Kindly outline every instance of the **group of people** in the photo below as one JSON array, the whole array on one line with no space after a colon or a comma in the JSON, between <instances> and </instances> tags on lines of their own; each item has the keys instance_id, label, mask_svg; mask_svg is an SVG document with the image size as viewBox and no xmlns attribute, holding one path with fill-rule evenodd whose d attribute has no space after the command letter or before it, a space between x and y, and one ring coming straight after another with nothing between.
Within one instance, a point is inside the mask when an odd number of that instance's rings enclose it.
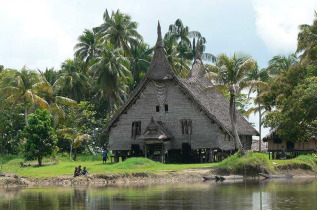
<instances>
[{"instance_id":1,"label":"group of people","mask_svg":"<svg viewBox=\"0 0 317 210\"><path fill-rule=\"evenodd\" d=\"M74 177L82 175L86 175L84 176L88 175L88 171L87 171L86 167L83 167L83 171L81 168L81 165L77 166L79 167L75 167L74 176Z\"/></svg>"},{"instance_id":2,"label":"group of people","mask_svg":"<svg viewBox=\"0 0 317 210\"><path fill-rule=\"evenodd\" d=\"M75 167L74 176L75 177L82 175L88 175L88 171L87 171L86 167L83 167L83 171L81 168L81 165L77 166L79 167ZM103 159L103 163L107 163L106 162L108 158L108 154L106 149L105 148L102 152Z\"/></svg>"}]
</instances>

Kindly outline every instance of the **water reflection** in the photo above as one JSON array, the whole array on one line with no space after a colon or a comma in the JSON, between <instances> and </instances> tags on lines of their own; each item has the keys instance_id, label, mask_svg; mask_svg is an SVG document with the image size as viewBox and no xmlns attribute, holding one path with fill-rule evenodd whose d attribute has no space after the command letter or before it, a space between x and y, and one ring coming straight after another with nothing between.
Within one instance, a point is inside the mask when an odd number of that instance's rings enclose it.
<instances>
[{"instance_id":1,"label":"water reflection","mask_svg":"<svg viewBox=\"0 0 317 210\"><path fill-rule=\"evenodd\" d=\"M175 210L180 209L272 209L315 209L317 202L317 183L316 179L291 179L287 180L277 180L265 181L255 180L236 182L223 182L216 183L211 181L195 183L185 183L143 186L91 187L87 186L73 188L69 187L23 188L16 188L0 189L0 209L21 209L25 210L34 209L42 209L46 210L53 209L132 209L171 209Z\"/></svg>"}]
</instances>

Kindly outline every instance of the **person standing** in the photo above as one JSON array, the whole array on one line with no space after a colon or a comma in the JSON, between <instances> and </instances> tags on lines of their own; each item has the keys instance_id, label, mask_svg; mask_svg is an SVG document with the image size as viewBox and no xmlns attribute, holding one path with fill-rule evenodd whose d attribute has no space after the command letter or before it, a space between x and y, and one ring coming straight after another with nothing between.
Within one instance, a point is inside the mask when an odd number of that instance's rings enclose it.
<instances>
[{"instance_id":1,"label":"person standing","mask_svg":"<svg viewBox=\"0 0 317 210\"><path fill-rule=\"evenodd\" d=\"M284 146L282 146L281 155L281 159L286 159L286 150L285 152Z\"/></svg>"},{"instance_id":2,"label":"person standing","mask_svg":"<svg viewBox=\"0 0 317 210\"><path fill-rule=\"evenodd\" d=\"M107 159L107 151L105 148L102 153L103 159L103 163L106 163Z\"/></svg>"}]
</instances>

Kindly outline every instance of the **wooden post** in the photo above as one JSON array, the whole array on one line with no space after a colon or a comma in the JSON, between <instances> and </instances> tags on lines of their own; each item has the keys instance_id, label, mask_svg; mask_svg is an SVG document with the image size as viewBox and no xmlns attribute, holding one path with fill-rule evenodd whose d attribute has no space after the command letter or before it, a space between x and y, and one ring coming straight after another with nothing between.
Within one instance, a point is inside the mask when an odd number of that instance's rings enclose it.
<instances>
[{"instance_id":1,"label":"wooden post","mask_svg":"<svg viewBox=\"0 0 317 210\"><path fill-rule=\"evenodd\" d=\"M164 145L162 142L161 153L161 163L164 163Z\"/></svg>"},{"instance_id":2,"label":"wooden post","mask_svg":"<svg viewBox=\"0 0 317 210\"><path fill-rule=\"evenodd\" d=\"M144 148L145 154L145 158L147 158L147 145L145 143Z\"/></svg>"},{"instance_id":3,"label":"wooden post","mask_svg":"<svg viewBox=\"0 0 317 210\"><path fill-rule=\"evenodd\" d=\"M199 153L200 163L204 162L203 161L203 158L202 149L199 149Z\"/></svg>"},{"instance_id":4,"label":"wooden post","mask_svg":"<svg viewBox=\"0 0 317 210\"><path fill-rule=\"evenodd\" d=\"M114 162L117 163L119 162L119 156L118 151L114 151L115 155L114 153Z\"/></svg>"}]
</instances>

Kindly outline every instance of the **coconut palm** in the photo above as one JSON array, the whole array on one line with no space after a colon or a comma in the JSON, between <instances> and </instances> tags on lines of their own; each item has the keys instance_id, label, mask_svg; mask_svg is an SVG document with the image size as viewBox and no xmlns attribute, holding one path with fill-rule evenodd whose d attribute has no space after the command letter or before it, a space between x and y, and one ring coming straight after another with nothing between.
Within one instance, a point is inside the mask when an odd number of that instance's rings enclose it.
<instances>
[{"instance_id":1,"label":"coconut palm","mask_svg":"<svg viewBox=\"0 0 317 210\"><path fill-rule=\"evenodd\" d=\"M177 47L177 42L173 37L165 35L164 40L164 50L165 48L167 58L175 74L179 77L185 78L188 74L190 70L189 64L191 63L189 61L185 59L181 59L179 56L179 53Z\"/></svg>"},{"instance_id":2,"label":"coconut palm","mask_svg":"<svg viewBox=\"0 0 317 210\"><path fill-rule=\"evenodd\" d=\"M53 84L55 90L60 92L65 96L67 96L72 99L78 102L84 99L85 94L88 90L89 83L87 77L83 74L82 70L84 65L77 60L71 60L69 59L62 63L62 68L60 72L59 78L55 81L54 86Z\"/></svg>"},{"instance_id":3,"label":"coconut palm","mask_svg":"<svg viewBox=\"0 0 317 210\"><path fill-rule=\"evenodd\" d=\"M15 80L8 86L0 89L0 97L5 97L5 100L3 102L3 106L7 105L8 103L12 103L9 116L11 121L12 112L18 103L24 103L24 111L25 121L26 127L28 124L28 101L33 105L34 104L40 105L39 106L44 109L50 110L49 104L41 97L37 94L43 89L43 85L39 77L35 72L27 70L25 67L20 72L16 72Z\"/></svg>"},{"instance_id":4,"label":"coconut palm","mask_svg":"<svg viewBox=\"0 0 317 210\"><path fill-rule=\"evenodd\" d=\"M317 11L315 11L315 18L312 25L304 24L299 26L300 31L298 35L297 53L298 52L302 52L302 55L300 56L302 64L308 64L311 62L317 63Z\"/></svg>"},{"instance_id":5,"label":"coconut palm","mask_svg":"<svg viewBox=\"0 0 317 210\"><path fill-rule=\"evenodd\" d=\"M107 43L97 58L97 62L89 68L89 73L93 74L93 76L96 80L96 84L98 85L103 96L108 99L112 100L117 103L122 104L123 102L121 96L125 100L129 90L128 85L127 85L132 79L131 73L128 67L129 65L129 59L123 56L121 50L117 49L111 44Z\"/></svg>"},{"instance_id":6,"label":"coconut palm","mask_svg":"<svg viewBox=\"0 0 317 210\"><path fill-rule=\"evenodd\" d=\"M140 82L140 75L146 73L146 72L149 67L152 56L153 48L148 48L150 47L146 44L142 42L140 42L136 45L132 45L131 48L131 55L129 58L130 62L130 66L131 72L133 76L134 80L133 88L137 87L137 86Z\"/></svg>"},{"instance_id":7,"label":"coconut palm","mask_svg":"<svg viewBox=\"0 0 317 210\"><path fill-rule=\"evenodd\" d=\"M86 73L86 68L88 64L89 61L96 55L100 52L100 45L98 41L97 42L97 37L95 31L91 30L85 29L82 35L81 34L78 38L79 43L76 44L74 48L75 51L74 55L80 58L85 62L84 71L83 73Z\"/></svg>"},{"instance_id":8,"label":"coconut palm","mask_svg":"<svg viewBox=\"0 0 317 210\"><path fill-rule=\"evenodd\" d=\"M91 139L89 135L87 134L83 134L79 133L76 129L70 128L63 128L65 129L60 129L56 130L57 134L62 135L65 139L69 141L70 145L70 151L69 155L71 160L72 158L72 153L73 149L75 149L75 153L74 160L76 159L77 149L78 148L82 146L82 145L85 141L89 141Z\"/></svg>"},{"instance_id":9,"label":"coconut palm","mask_svg":"<svg viewBox=\"0 0 317 210\"><path fill-rule=\"evenodd\" d=\"M137 31L137 22L132 21L130 16L122 13L118 10L112 13L110 17L107 10L106 10L103 17L104 23L100 26L95 29L103 42L110 41L115 47L124 49L125 54L130 56L131 45L137 45L138 41L143 39L141 35Z\"/></svg>"},{"instance_id":10,"label":"coconut palm","mask_svg":"<svg viewBox=\"0 0 317 210\"><path fill-rule=\"evenodd\" d=\"M269 62L268 70L269 70L270 75L274 76L278 75L283 72L286 71L294 64L298 61L297 55L295 54L291 54L287 56L283 56L277 55L279 56L274 56Z\"/></svg>"},{"instance_id":11,"label":"coconut palm","mask_svg":"<svg viewBox=\"0 0 317 210\"><path fill-rule=\"evenodd\" d=\"M41 73L42 78L43 78L52 85L54 84L58 77L58 72L53 69L55 68L50 68L49 70L47 67L43 73Z\"/></svg>"},{"instance_id":12,"label":"coconut palm","mask_svg":"<svg viewBox=\"0 0 317 210\"><path fill-rule=\"evenodd\" d=\"M250 87L248 97L252 92L256 92L256 96L254 99L254 103L257 104L257 107L253 107L248 110L247 113L248 115L252 113L256 114L258 111L259 115L259 150L261 153L261 135L262 117L264 113L265 108L262 103L262 99L260 95L267 87L268 86L267 82L269 78L269 75L267 69L263 69L259 70L257 63L254 68L247 72L246 77L243 82L245 83L245 86Z\"/></svg>"},{"instance_id":13,"label":"coconut palm","mask_svg":"<svg viewBox=\"0 0 317 210\"><path fill-rule=\"evenodd\" d=\"M229 112L233 135L237 146L240 150L243 155L245 155L245 152L240 140L236 126L236 103L235 101L236 95L240 93L240 84L245 77L247 72L254 68L255 63L251 57L243 56L245 55L235 53L232 57L228 57L227 55L223 54L219 56L215 65L210 65L210 68L213 68L215 70L213 72L209 72L206 76L214 80L214 83L217 82L217 87L224 89L225 87L230 94L230 101ZM213 88L213 86L207 88Z\"/></svg>"},{"instance_id":14,"label":"coconut palm","mask_svg":"<svg viewBox=\"0 0 317 210\"><path fill-rule=\"evenodd\" d=\"M194 37L201 37L201 34L197 31L190 31L187 25L185 27L181 19L177 19L173 25L172 23L169 27L169 31L165 34L166 39L167 38L169 37L177 42L177 48L178 54L181 59L181 64L183 68L183 60L186 59L192 59L195 54L192 54L191 50L192 44L191 46L191 41L190 39Z\"/></svg>"},{"instance_id":15,"label":"coconut palm","mask_svg":"<svg viewBox=\"0 0 317 210\"><path fill-rule=\"evenodd\" d=\"M44 73L39 70L41 77L41 91L43 95L43 96L49 105L51 109L52 122L54 127L56 127L59 123L63 124L65 121L65 113L62 107L65 106L75 106L77 105L76 101L66 97L56 95L58 91L54 91L54 87L51 83L47 81L46 76L44 71ZM60 89L58 88L55 86L56 89Z\"/></svg>"}]
</instances>

